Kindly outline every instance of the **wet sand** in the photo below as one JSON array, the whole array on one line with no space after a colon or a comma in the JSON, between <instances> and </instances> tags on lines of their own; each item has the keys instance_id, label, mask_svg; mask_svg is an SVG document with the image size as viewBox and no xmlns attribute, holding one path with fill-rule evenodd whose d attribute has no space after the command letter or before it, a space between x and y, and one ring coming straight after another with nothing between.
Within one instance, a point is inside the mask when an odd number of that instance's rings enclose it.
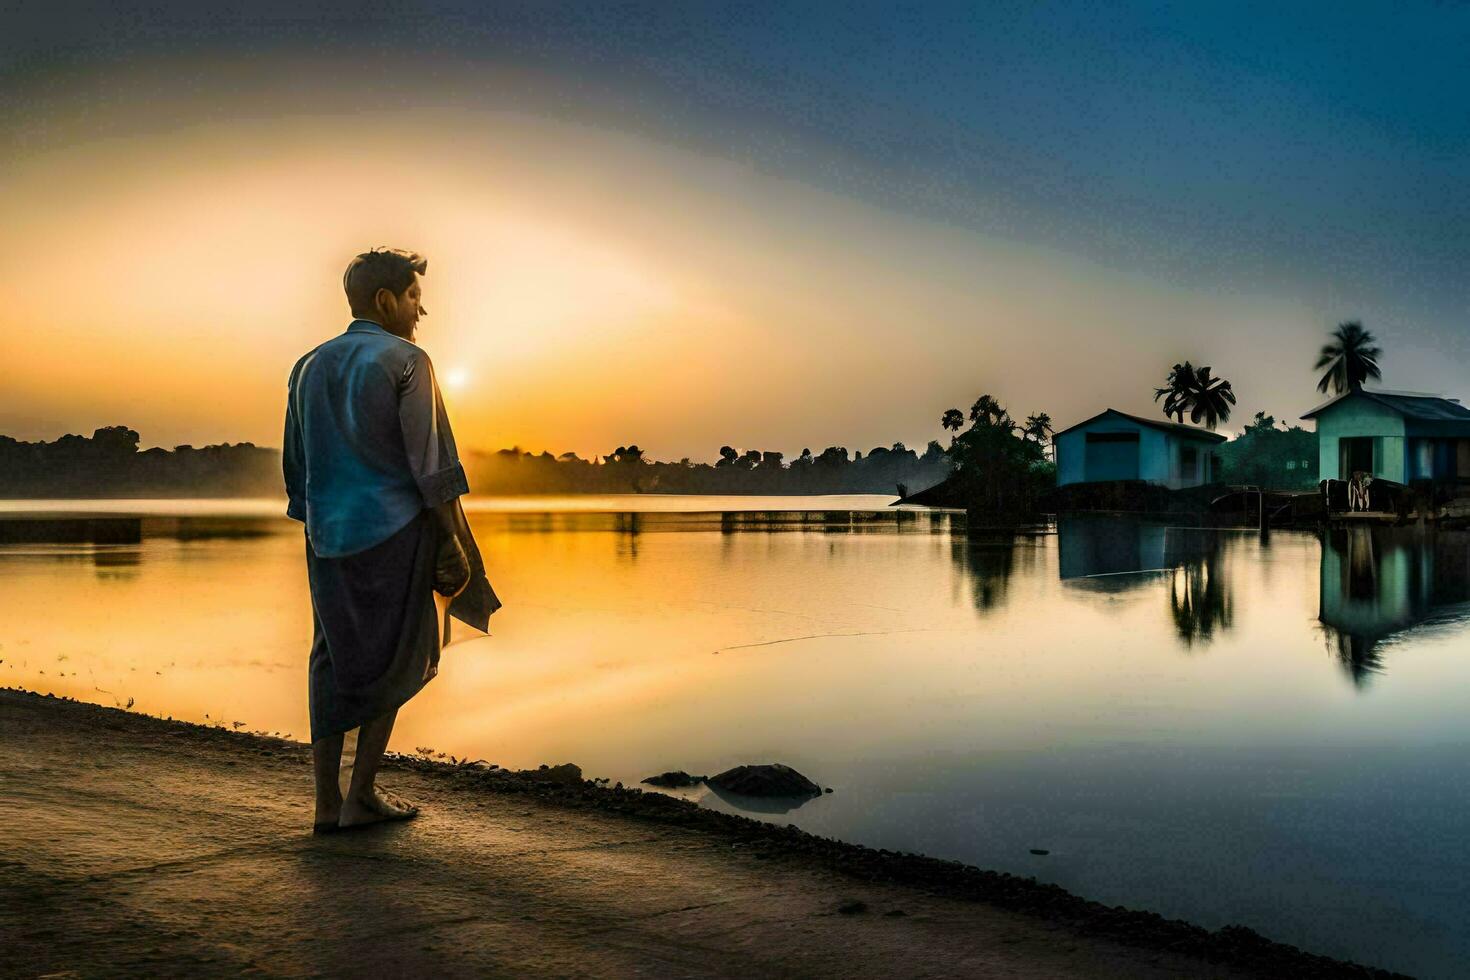
<instances>
[{"instance_id":1,"label":"wet sand","mask_svg":"<svg viewBox=\"0 0 1470 980\"><path fill-rule=\"evenodd\" d=\"M713 811L659 794L402 758L388 760L380 782L425 808L415 822L320 837L311 836L309 749L300 743L171 721L12 690L0 690L0 928L6 951L0 974L313 974L581 976L1102 977L1388 976L1272 943L1243 928L1214 931L1086 901L1057 888L957 864L846 844Z\"/></svg>"}]
</instances>

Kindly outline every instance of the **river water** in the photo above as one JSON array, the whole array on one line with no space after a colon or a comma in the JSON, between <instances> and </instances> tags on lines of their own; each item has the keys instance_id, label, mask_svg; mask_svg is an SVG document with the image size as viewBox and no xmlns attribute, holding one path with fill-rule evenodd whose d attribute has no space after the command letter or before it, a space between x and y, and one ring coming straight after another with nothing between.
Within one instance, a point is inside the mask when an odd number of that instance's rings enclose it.
<instances>
[{"instance_id":1,"label":"river water","mask_svg":"<svg viewBox=\"0 0 1470 980\"><path fill-rule=\"evenodd\" d=\"M645 496L472 500L470 519L503 603L488 636L462 640L446 650L440 677L402 711L392 745L519 767L567 761L626 785L670 768L710 774L739 763L787 762L834 793L754 815L828 836L954 859L1051 881L1102 903L1141 907L1215 927L1235 922L1312 950L1430 976L1462 973L1470 959L1470 711L1470 539L1462 533L1364 527L1318 535L1165 527L1105 518L1065 519L1051 533L968 532L962 514L890 509L889 498L705 498ZM106 543L30 541L0 545L0 683L186 719L306 737L304 665L312 628L300 526L281 519L279 502L25 502L5 503L0 519L30 512L141 514L99 534ZM743 813L752 803L691 791L705 805Z\"/></svg>"}]
</instances>

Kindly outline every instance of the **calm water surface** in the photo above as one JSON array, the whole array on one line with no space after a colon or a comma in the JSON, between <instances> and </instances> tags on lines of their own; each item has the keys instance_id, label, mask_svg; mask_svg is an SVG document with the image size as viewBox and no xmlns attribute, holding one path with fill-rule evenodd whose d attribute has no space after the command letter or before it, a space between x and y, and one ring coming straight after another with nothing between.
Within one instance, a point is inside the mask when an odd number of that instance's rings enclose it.
<instances>
[{"instance_id":1,"label":"calm water surface","mask_svg":"<svg viewBox=\"0 0 1470 980\"><path fill-rule=\"evenodd\" d=\"M568 761L627 785L668 768L708 774L742 762L785 761L836 792L797 807L758 815L825 835L956 859L1053 881L1094 900L1146 908L1213 926L1238 923L1321 952L1428 975L1455 976L1470 962L1470 722L1465 699L1470 675L1470 548L1463 533L1363 528L1317 536L1159 527L1107 519L1064 520L1054 535L966 534L962 515L884 509L889 498L588 498L476 501L471 520L505 608L492 619L492 637L466 639L446 650L442 675L401 712L393 749L428 748L514 767ZM159 714L306 736L304 671L311 622L300 527L278 518L279 502L9 503L7 511L144 513L130 544L0 544L0 682ZM736 804L699 789L703 804L743 813Z\"/></svg>"}]
</instances>

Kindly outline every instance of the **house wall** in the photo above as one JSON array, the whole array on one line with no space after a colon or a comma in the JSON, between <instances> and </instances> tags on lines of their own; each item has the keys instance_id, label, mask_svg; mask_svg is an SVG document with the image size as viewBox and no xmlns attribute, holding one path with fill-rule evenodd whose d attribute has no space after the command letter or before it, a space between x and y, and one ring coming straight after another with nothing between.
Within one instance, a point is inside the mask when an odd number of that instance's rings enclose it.
<instances>
[{"instance_id":1,"label":"house wall","mask_svg":"<svg viewBox=\"0 0 1470 980\"><path fill-rule=\"evenodd\" d=\"M1140 436L1139 478L1147 482L1168 484L1171 476L1170 446L1172 440L1165 433L1143 426L1136 426Z\"/></svg>"},{"instance_id":2,"label":"house wall","mask_svg":"<svg viewBox=\"0 0 1470 980\"><path fill-rule=\"evenodd\" d=\"M1339 445L1342 438L1371 437L1375 439L1374 476L1399 483L1407 482L1407 443L1403 418L1396 412L1368 399L1350 396L1339 401L1316 417L1319 448L1319 479L1345 479L1347 475L1340 473Z\"/></svg>"},{"instance_id":3,"label":"house wall","mask_svg":"<svg viewBox=\"0 0 1470 980\"><path fill-rule=\"evenodd\" d=\"M1159 480L1173 490L1203 485L1212 482L1217 464L1214 459L1214 451L1219 444L1202 440L1189 439L1161 432L1155 432L1165 440L1169 470L1166 478ZM1183 452L1188 447L1193 447L1198 455L1193 471L1186 472L1183 462Z\"/></svg>"},{"instance_id":4,"label":"house wall","mask_svg":"<svg viewBox=\"0 0 1470 980\"><path fill-rule=\"evenodd\" d=\"M1085 436L1082 430L1074 430L1057 436L1053 441L1054 459L1057 469L1057 482L1059 486L1085 481Z\"/></svg>"}]
</instances>

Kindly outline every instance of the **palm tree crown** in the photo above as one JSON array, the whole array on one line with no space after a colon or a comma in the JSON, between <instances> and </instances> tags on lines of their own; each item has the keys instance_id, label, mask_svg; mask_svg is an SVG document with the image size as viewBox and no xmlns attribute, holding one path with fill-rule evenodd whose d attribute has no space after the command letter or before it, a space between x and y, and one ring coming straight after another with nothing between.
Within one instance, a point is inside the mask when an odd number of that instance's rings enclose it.
<instances>
[{"instance_id":1,"label":"palm tree crown","mask_svg":"<svg viewBox=\"0 0 1470 980\"><path fill-rule=\"evenodd\" d=\"M1033 438L1039 443L1045 442L1048 436L1053 434L1052 421L1049 415L1043 411L1028 416L1025 421L1023 431L1025 436Z\"/></svg>"},{"instance_id":2,"label":"palm tree crown","mask_svg":"<svg viewBox=\"0 0 1470 980\"><path fill-rule=\"evenodd\" d=\"M1177 415L1179 422L1183 422L1184 412L1192 406L1191 386L1195 378L1195 369L1188 360L1180 364L1176 363L1170 371L1164 387L1155 389L1154 398L1156 402L1161 398L1165 399L1163 408L1164 414L1168 417Z\"/></svg>"},{"instance_id":3,"label":"palm tree crown","mask_svg":"<svg viewBox=\"0 0 1470 980\"><path fill-rule=\"evenodd\" d=\"M969 419L973 422L978 422L982 420L998 422L1007 414L1005 409L1000 405L996 399L987 394L982 394L970 408Z\"/></svg>"},{"instance_id":4,"label":"palm tree crown","mask_svg":"<svg viewBox=\"0 0 1470 980\"><path fill-rule=\"evenodd\" d=\"M1382 356L1382 349L1375 345L1373 334L1356 321L1349 321L1340 324L1330 335L1331 339L1321 350L1315 369L1328 368L1318 383L1318 391L1326 393L1331 386L1335 395L1360 388L1369 379L1380 380L1382 374L1376 360Z\"/></svg>"},{"instance_id":5,"label":"palm tree crown","mask_svg":"<svg viewBox=\"0 0 1470 980\"><path fill-rule=\"evenodd\" d=\"M1211 431L1222 421L1228 421L1232 406L1237 402L1230 382L1212 375L1210 366L1195 367L1189 360L1173 366L1166 380L1166 386L1155 389L1155 401L1164 398L1163 410L1166 417L1176 416L1182 424L1186 412L1190 413L1191 420L1197 424L1203 420Z\"/></svg>"},{"instance_id":6,"label":"palm tree crown","mask_svg":"<svg viewBox=\"0 0 1470 980\"><path fill-rule=\"evenodd\" d=\"M1210 366L1203 366L1197 369L1194 383L1191 389L1193 400L1190 419L1197 424L1203 419L1207 428L1214 431L1220 421L1228 421L1232 406L1237 402L1229 381L1211 375Z\"/></svg>"}]
</instances>

